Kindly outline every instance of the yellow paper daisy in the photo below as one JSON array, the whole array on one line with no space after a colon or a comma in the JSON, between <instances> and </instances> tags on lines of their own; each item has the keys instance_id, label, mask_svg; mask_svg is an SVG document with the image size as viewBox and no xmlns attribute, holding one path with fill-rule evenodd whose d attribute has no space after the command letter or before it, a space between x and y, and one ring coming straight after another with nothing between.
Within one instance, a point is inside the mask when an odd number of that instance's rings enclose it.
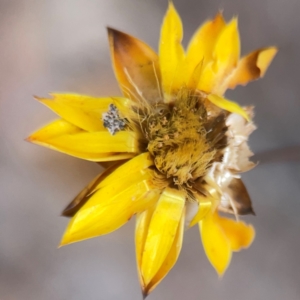
<instances>
[{"instance_id":1,"label":"yellow paper daisy","mask_svg":"<svg viewBox=\"0 0 300 300\"><path fill-rule=\"evenodd\" d=\"M142 41L114 29L108 29L110 47L114 70L124 96L99 98L72 94L53 94L51 99L37 98L61 117L31 135L29 141L84 159L102 163L107 168L79 194L62 213L72 218L60 244L64 245L109 233L124 225L132 216L136 215L136 250L139 278L144 295L149 294L174 266L181 249L184 229L198 224L205 253L218 274L222 275L228 266L233 252L247 247L252 243L255 233L253 227L239 220L239 215L253 213L250 198L239 174L252 168L255 164L248 160L252 154L247 144L248 137L255 127L252 121L252 107L244 108L222 96L227 88L233 88L263 76L277 51L275 47L260 49L240 59L240 42L236 17L226 24L220 12L215 18L204 23L195 33L185 51L181 44L183 32L180 17L171 2L162 24L158 55ZM231 214L233 218L220 217L219 212Z\"/></svg>"}]
</instances>

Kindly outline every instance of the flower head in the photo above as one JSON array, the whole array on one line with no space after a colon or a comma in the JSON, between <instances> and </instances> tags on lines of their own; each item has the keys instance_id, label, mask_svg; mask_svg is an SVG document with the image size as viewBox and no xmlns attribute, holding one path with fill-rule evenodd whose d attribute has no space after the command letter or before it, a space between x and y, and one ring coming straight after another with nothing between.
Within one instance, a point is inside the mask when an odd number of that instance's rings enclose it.
<instances>
[{"instance_id":1,"label":"flower head","mask_svg":"<svg viewBox=\"0 0 300 300\"><path fill-rule=\"evenodd\" d=\"M253 227L239 220L240 215L253 213L251 200L239 175L255 166L248 158L253 155L247 144L248 137L255 128L252 121L253 111L252 107L243 108L223 96L226 90L263 76L277 50L273 47L258 50L240 59L240 43L236 17L226 24L220 12L215 18L204 23L193 36L186 51L182 47L182 23L173 5L171 2L162 25L158 55L142 41L114 29L108 29L110 47L114 70L124 96L99 98L72 94L52 94L52 99L37 98L44 104L58 114L60 118L31 135L29 141L87 160L105 163L106 169L87 186L70 204L64 211L63 215L72 217L60 245L64 245L109 233L124 225L132 216L136 215L136 251L139 276L144 295L152 291L171 269L179 256L183 238L184 229L198 224L205 253L218 274L222 276L230 261L232 252L249 247L255 235ZM227 217L221 216L219 212L227 213Z\"/></svg>"}]
</instances>

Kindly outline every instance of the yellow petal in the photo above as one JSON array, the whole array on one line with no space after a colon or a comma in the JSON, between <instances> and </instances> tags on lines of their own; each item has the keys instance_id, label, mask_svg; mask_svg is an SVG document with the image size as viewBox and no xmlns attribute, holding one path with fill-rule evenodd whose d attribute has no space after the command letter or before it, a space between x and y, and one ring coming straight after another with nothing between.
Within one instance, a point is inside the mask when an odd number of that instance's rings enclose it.
<instances>
[{"instance_id":1,"label":"yellow petal","mask_svg":"<svg viewBox=\"0 0 300 300\"><path fill-rule=\"evenodd\" d=\"M143 281L146 287L150 283L161 267L171 249L184 209L185 201L185 192L169 188L166 188L160 197L156 208L154 212L149 226L142 259L141 270Z\"/></svg>"},{"instance_id":2,"label":"yellow petal","mask_svg":"<svg viewBox=\"0 0 300 300\"><path fill-rule=\"evenodd\" d=\"M223 83L225 79L229 76L236 67L239 59L240 51L240 43L237 20L235 17L230 23L226 25L219 35L217 40L215 46L213 53L213 61L209 62L205 67L201 76L198 87L199 90L202 90L208 93L210 92L222 95L224 90Z\"/></svg>"},{"instance_id":3,"label":"yellow petal","mask_svg":"<svg viewBox=\"0 0 300 300\"><path fill-rule=\"evenodd\" d=\"M37 101L38 100L56 113L61 117L72 124L78 127L87 131L99 131L104 129L102 118L103 113L109 110L109 105L114 104L119 110L121 114L125 112L126 114L126 109L128 110L130 106L130 100L125 98L115 97L97 98L93 97L74 94L50 94L53 98L51 99L36 97Z\"/></svg>"},{"instance_id":4,"label":"yellow petal","mask_svg":"<svg viewBox=\"0 0 300 300\"><path fill-rule=\"evenodd\" d=\"M200 62L204 68L207 64L212 58L213 50L218 36L226 24L223 18L222 13L218 13L213 20L210 20L206 22L196 31L191 40L189 44L186 57L187 73L188 78L193 74L196 67ZM199 80L199 75L197 82L197 84Z\"/></svg>"},{"instance_id":5,"label":"yellow petal","mask_svg":"<svg viewBox=\"0 0 300 300\"><path fill-rule=\"evenodd\" d=\"M105 186L110 185L111 185L129 177L133 174L139 172L143 173L143 169L144 170L155 164L154 163L153 160L151 156L148 152L138 155L127 162L118 167L115 171L105 178L95 186L92 192L94 192L99 189Z\"/></svg>"},{"instance_id":6,"label":"yellow petal","mask_svg":"<svg viewBox=\"0 0 300 300\"><path fill-rule=\"evenodd\" d=\"M230 68L235 67L239 59L240 51L240 41L238 29L238 25L237 18L233 18L225 27L221 33L216 43L213 56L214 55L218 66L226 69Z\"/></svg>"},{"instance_id":7,"label":"yellow petal","mask_svg":"<svg viewBox=\"0 0 300 300\"><path fill-rule=\"evenodd\" d=\"M189 225L189 227L191 227L197 224L201 220L211 211L212 207L213 200L212 197L207 197L197 194L195 194L196 199L199 205L198 211L192 220Z\"/></svg>"},{"instance_id":8,"label":"yellow petal","mask_svg":"<svg viewBox=\"0 0 300 300\"><path fill-rule=\"evenodd\" d=\"M204 69L203 65L204 63L202 60L194 69L191 74L186 71L186 74L189 78L185 81L187 82L187 86L191 91L195 91L197 88L199 84L199 81L201 77L202 73ZM188 68L188 65L185 66Z\"/></svg>"},{"instance_id":9,"label":"yellow petal","mask_svg":"<svg viewBox=\"0 0 300 300\"><path fill-rule=\"evenodd\" d=\"M242 249L243 248L247 248L250 246L254 239L255 235L255 231L252 225L248 225L245 223L241 221L237 221L230 219L218 216L219 220L218 221L219 224L222 228L226 236L230 243L231 250L234 251L238 251Z\"/></svg>"},{"instance_id":10,"label":"yellow petal","mask_svg":"<svg viewBox=\"0 0 300 300\"><path fill-rule=\"evenodd\" d=\"M233 89L238 85L246 85L249 81L257 79L263 77L266 71L277 52L277 47L268 47L270 48L265 48L257 50L249 54L241 59L238 64L237 68L234 72L230 79L229 84L229 88Z\"/></svg>"},{"instance_id":11,"label":"yellow petal","mask_svg":"<svg viewBox=\"0 0 300 300\"><path fill-rule=\"evenodd\" d=\"M248 115L242 107L241 107L236 103L217 95L213 94L209 94L206 98L210 101L215 105L221 108L230 112L239 114L244 117L248 122L250 119Z\"/></svg>"},{"instance_id":12,"label":"yellow petal","mask_svg":"<svg viewBox=\"0 0 300 300\"><path fill-rule=\"evenodd\" d=\"M95 178L77 195L67 207L63 210L62 215L68 217L73 217L83 205L87 202L94 190L96 186L97 186L106 178L112 173L121 165L125 162L121 161L119 162L113 162L114 164L106 169Z\"/></svg>"},{"instance_id":13,"label":"yellow petal","mask_svg":"<svg viewBox=\"0 0 300 300\"><path fill-rule=\"evenodd\" d=\"M157 273L151 281L145 288L143 291L143 293L145 296L155 289L155 288L162 280L168 273L173 267L177 261L178 258L181 250L183 240L184 226L185 216L183 211L183 213L180 222L179 226L178 226L176 235L173 242L171 249L161 267Z\"/></svg>"},{"instance_id":14,"label":"yellow petal","mask_svg":"<svg viewBox=\"0 0 300 300\"><path fill-rule=\"evenodd\" d=\"M111 53L116 77L125 96L135 101L145 100L154 103L162 99L161 84L160 72L158 58L157 54L145 43L129 35L113 29L109 28L108 29Z\"/></svg>"},{"instance_id":15,"label":"yellow petal","mask_svg":"<svg viewBox=\"0 0 300 300\"><path fill-rule=\"evenodd\" d=\"M48 124L37 131L27 138L26 140L30 142L36 142L34 141L44 140L44 141L53 139L60 136L64 135L81 133L85 131L72 124L62 119L58 119Z\"/></svg>"},{"instance_id":16,"label":"yellow petal","mask_svg":"<svg viewBox=\"0 0 300 300\"><path fill-rule=\"evenodd\" d=\"M148 173L141 176L141 174L137 174L126 181L124 180L117 185L116 184L107 186L94 193L89 200L75 215L70 222L64 235L61 244L64 245L75 242L109 233L117 229L127 222L134 214L145 210L156 202L159 196L160 190L152 190L152 174Z\"/></svg>"},{"instance_id":17,"label":"yellow petal","mask_svg":"<svg viewBox=\"0 0 300 300\"><path fill-rule=\"evenodd\" d=\"M47 125L31 135L27 140L31 142L80 158L93 161L97 161L116 160L129 158L139 151L137 138L135 133L130 131L121 131L112 136L108 131L92 132L86 132L81 130L77 127L63 120L58 120Z\"/></svg>"},{"instance_id":18,"label":"yellow petal","mask_svg":"<svg viewBox=\"0 0 300 300\"><path fill-rule=\"evenodd\" d=\"M206 255L210 262L213 266L219 275L220 277L224 273L228 266L230 262L232 253L231 248L230 242L226 236L222 228L218 222L218 218L217 213L209 214L203 219L199 222L202 242Z\"/></svg>"},{"instance_id":19,"label":"yellow petal","mask_svg":"<svg viewBox=\"0 0 300 300\"><path fill-rule=\"evenodd\" d=\"M136 220L135 239L136 255L138 272L140 283L143 291L144 289L145 291L145 285L141 274L141 270L142 258L146 239L148 232L149 225L154 211L155 209L155 205L154 205L146 210L136 215Z\"/></svg>"},{"instance_id":20,"label":"yellow petal","mask_svg":"<svg viewBox=\"0 0 300 300\"><path fill-rule=\"evenodd\" d=\"M159 46L159 58L160 66L162 77L162 83L165 96L165 101L169 101L172 90L173 90L179 87L174 84L175 75L179 73L179 68L183 67L184 56L185 56L183 48L181 42L183 35L183 30L181 20L172 2L170 0L169 6L162 25Z\"/></svg>"}]
</instances>

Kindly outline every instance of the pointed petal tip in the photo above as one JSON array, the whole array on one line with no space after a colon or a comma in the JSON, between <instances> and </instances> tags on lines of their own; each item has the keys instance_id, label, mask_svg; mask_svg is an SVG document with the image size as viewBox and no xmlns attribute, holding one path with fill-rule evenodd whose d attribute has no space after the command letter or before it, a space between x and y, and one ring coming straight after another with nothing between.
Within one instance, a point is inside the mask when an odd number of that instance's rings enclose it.
<instances>
[{"instance_id":1,"label":"pointed petal tip","mask_svg":"<svg viewBox=\"0 0 300 300\"><path fill-rule=\"evenodd\" d=\"M224 270L220 271L216 270L216 271L218 275L218 279L221 280L222 280L227 269L227 266Z\"/></svg>"},{"instance_id":2,"label":"pointed petal tip","mask_svg":"<svg viewBox=\"0 0 300 300\"><path fill-rule=\"evenodd\" d=\"M54 100L55 96L55 94L53 93L49 93L50 97L50 98L41 97L36 95L33 95L33 98L37 101L42 103L46 101L50 101Z\"/></svg>"},{"instance_id":3,"label":"pointed petal tip","mask_svg":"<svg viewBox=\"0 0 300 300\"><path fill-rule=\"evenodd\" d=\"M109 35L113 35L114 33L119 32L119 31L111 27L107 26L106 28Z\"/></svg>"},{"instance_id":4,"label":"pointed petal tip","mask_svg":"<svg viewBox=\"0 0 300 300\"><path fill-rule=\"evenodd\" d=\"M222 21L220 22L225 23L224 17L223 14L224 9L222 8L223 9L219 9L219 10L215 16L214 17L212 21L214 22L212 23L215 23L219 21Z\"/></svg>"},{"instance_id":5,"label":"pointed petal tip","mask_svg":"<svg viewBox=\"0 0 300 300\"><path fill-rule=\"evenodd\" d=\"M143 299L144 300L148 297L149 294L147 290L146 289L142 289L142 293Z\"/></svg>"},{"instance_id":6,"label":"pointed petal tip","mask_svg":"<svg viewBox=\"0 0 300 300\"><path fill-rule=\"evenodd\" d=\"M228 26L232 26L232 27L237 29L238 27L238 16L237 15L233 17L232 18L228 24Z\"/></svg>"},{"instance_id":7,"label":"pointed petal tip","mask_svg":"<svg viewBox=\"0 0 300 300\"><path fill-rule=\"evenodd\" d=\"M216 266L214 266L215 270L217 273L219 280L222 280L230 264L231 260L232 253L230 253L230 258L228 262L224 267L223 265L221 269L219 266L218 270Z\"/></svg>"},{"instance_id":8,"label":"pointed petal tip","mask_svg":"<svg viewBox=\"0 0 300 300\"><path fill-rule=\"evenodd\" d=\"M64 235L61 241L60 240L60 245L59 243L58 248L60 248L67 245L71 243L69 238Z\"/></svg>"},{"instance_id":9,"label":"pointed petal tip","mask_svg":"<svg viewBox=\"0 0 300 300\"><path fill-rule=\"evenodd\" d=\"M34 143L35 143L39 140L34 136L36 135L33 134L24 139L25 142Z\"/></svg>"},{"instance_id":10,"label":"pointed petal tip","mask_svg":"<svg viewBox=\"0 0 300 300\"><path fill-rule=\"evenodd\" d=\"M129 37L128 34L125 33L119 30L115 29L111 27L107 27L107 29L109 40L112 46L118 44L118 40L125 37ZM122 41L119 42L122 43Z\"/></svg>"},{"instance_id":11,"label":"pointed petal tip","mask_svg":"<svg viewBox=\"0 0 300 300\"><path fill-rule=\"evenodd\" d=\"M65 209L61 212L60 216L65 217L73 217L73 214L72 216L68 208Z\"/></svg>"},{"instance_id":12,"label":"pointed petal tip","mask_svg":"<svg viewBox=\"0 0 300 300\"><path fill-rule=\"evenodd\" d=\"M36 95L33 95L33 98L38 101L40 101L42 98Z\"/></svg>"},{"instance_id":13,"label":"pointed petal tip","mask_svg":"<svg viewBox=\"0 0 300 300\"><path fill-rule=\"evenodd\" d=\"M38 140L33 133L32 135L31 135L24 139L24 141L31 143L36 143L37 140L38 142Z\"/></svg>"}]
</instances>

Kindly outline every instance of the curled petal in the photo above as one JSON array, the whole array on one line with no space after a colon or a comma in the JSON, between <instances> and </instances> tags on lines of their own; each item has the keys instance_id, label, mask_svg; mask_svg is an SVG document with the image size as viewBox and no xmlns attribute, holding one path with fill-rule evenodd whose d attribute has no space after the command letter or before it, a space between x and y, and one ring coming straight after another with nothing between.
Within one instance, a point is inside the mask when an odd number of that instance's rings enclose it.
<instances>
[{"instance_id":1,"label":"curled petal","mask_svg":"<svg viewBox=\"0 0 300 300\"><path fill-rule=\"evenodd\" d=\"M181 75L179 69L183 66L184 56L185 56L183 46L182 48L181 42L183 35L183 30L181 20L172 2L170 0L169 6L162 25L159 46L159 56L160 66L162 77L162 83L166 101L170 100L170 95L174 89L179 87L174 83L176 74Z\"/></svg>"},{"instance_id":2,"label":"curled petal","mask_svg":"<svg viewBox=\"0 0 300 300\"><path fill-rule=\"evenodd\" d=\"M141 275L145 286L148 286L162 266L168 255L173 244L180 221L184 210L185 202L185 192L169 188L166 188L160 197L150 222L144 248L141 265Z\"/></svg>"},{"instance_id":3,"label":"curled petal","mask_svg":"<svg viewBox=\"0 0 300 300\"><path fill-rule=\"evenodd\" d=\"M102 114L108 110L110 104L114 104L119 110L121 114L126 114L130 106L130 100L125 98L116 97L116 98L111 97L99 98L81 95L73 94L53 94L51 99L36 97L35 98L42 103L52 110L61 117L72 124L84 130L89 131L98 131L105 130L102 119Z\"/></svg>"},{"instance_id":4,"label":"curled petal","mask_svg":"<svg viewBox=\"0 0 300 300\"><path fill-rule=\"evenodd\" d=\"M252 243L254 239L255 235L255 231L252 225L248 225L245 223L241 221L237 221L230 219L218 216L218 222L230 243L230 247L232 251L239 251L243 248L248 248Z\"/></svg>"},{"instance_id":5,"label":"curled petal","mask_svg":"<svg viewBox=\"0 0 300 300\"><path fill-rule=\"evenodd\" d=\"M207 196L207 197L197 194L195 195L199 206L198 205L198 210L196 214L192 220L189 225L190 228L200 222L211 210L212 208L212 204L214 201L215 200L211 197Z\"/></svg>"},{"instance_id":6,"label":"curled petal","mask_svg":"<svg viewBox=\"0 0 300 300\"><path fill-rule=\"evenodd\" d=\"M154 103L162 99L161 84L160 72L158 58L157 54L145 43L127 34L121 32L114 29L108 28L109 39L112 59L116 77L125 96L130 99L137 101L145 100Z\"/></svg>"},{"instance_id":7,"label":"curled petal","mask_svg":"<svg viewBox=\"0 0 300 300\"><path fill-rule=\"evenodd\" d=\"M236 113L242 116L248 121L249 121L249 117L245 110L236 103L222 97L215 94L209 94L207 97L207 99L213 103L215 105L223 109L233 113Z\"/></svg>"},{"instance_id":8,"label":"curled petal","mask_svg":"<svg viewBox=\"0 0 300 300\"><path fill-rule=\"evenodd\" d=\"M263 77L268 68L270 64L277 52L277 47L268 47L270 48L265 48L257 50L249 54L241 59L238 64L237 68L232 75L229 80L228 87L232 89L239 85L246 85L250 81Z\"/></svg>"},{"instance_id":9,"label":"curled petal","mask_svg":"<svg viewBox=\"0 0 300 300\"><path fill-rule=\"evenodd\" d=\"M75 215L71 220L63 237L61 245L64 245L98 236L109 233L117 229L127 222L134 214L145 210L156 202L159 196L160 190L152 190L152 173L150 172L145 174L137 173L132 175L127 180L123 180L117 184L110 185L103 188L94 193L87 202Z\"/></svg>"},{"instance_id":10,"label":"curled petal","mask_svg":"<svg viewBox=\"0 0 300 300\"><path fill-rule=\"evenodd\" d=\"M135 133L130 131L121 131L114 135L111 135L108 131L92 132L86 132L71 124L63 120L59 120L51 123L31 135L27 140L33 143L41 145L67 154L84 159L92 161L107 161L125 159L134 156L134 154L139 152L139 149L137 137Z\"/></svg>"}]
</instances>

